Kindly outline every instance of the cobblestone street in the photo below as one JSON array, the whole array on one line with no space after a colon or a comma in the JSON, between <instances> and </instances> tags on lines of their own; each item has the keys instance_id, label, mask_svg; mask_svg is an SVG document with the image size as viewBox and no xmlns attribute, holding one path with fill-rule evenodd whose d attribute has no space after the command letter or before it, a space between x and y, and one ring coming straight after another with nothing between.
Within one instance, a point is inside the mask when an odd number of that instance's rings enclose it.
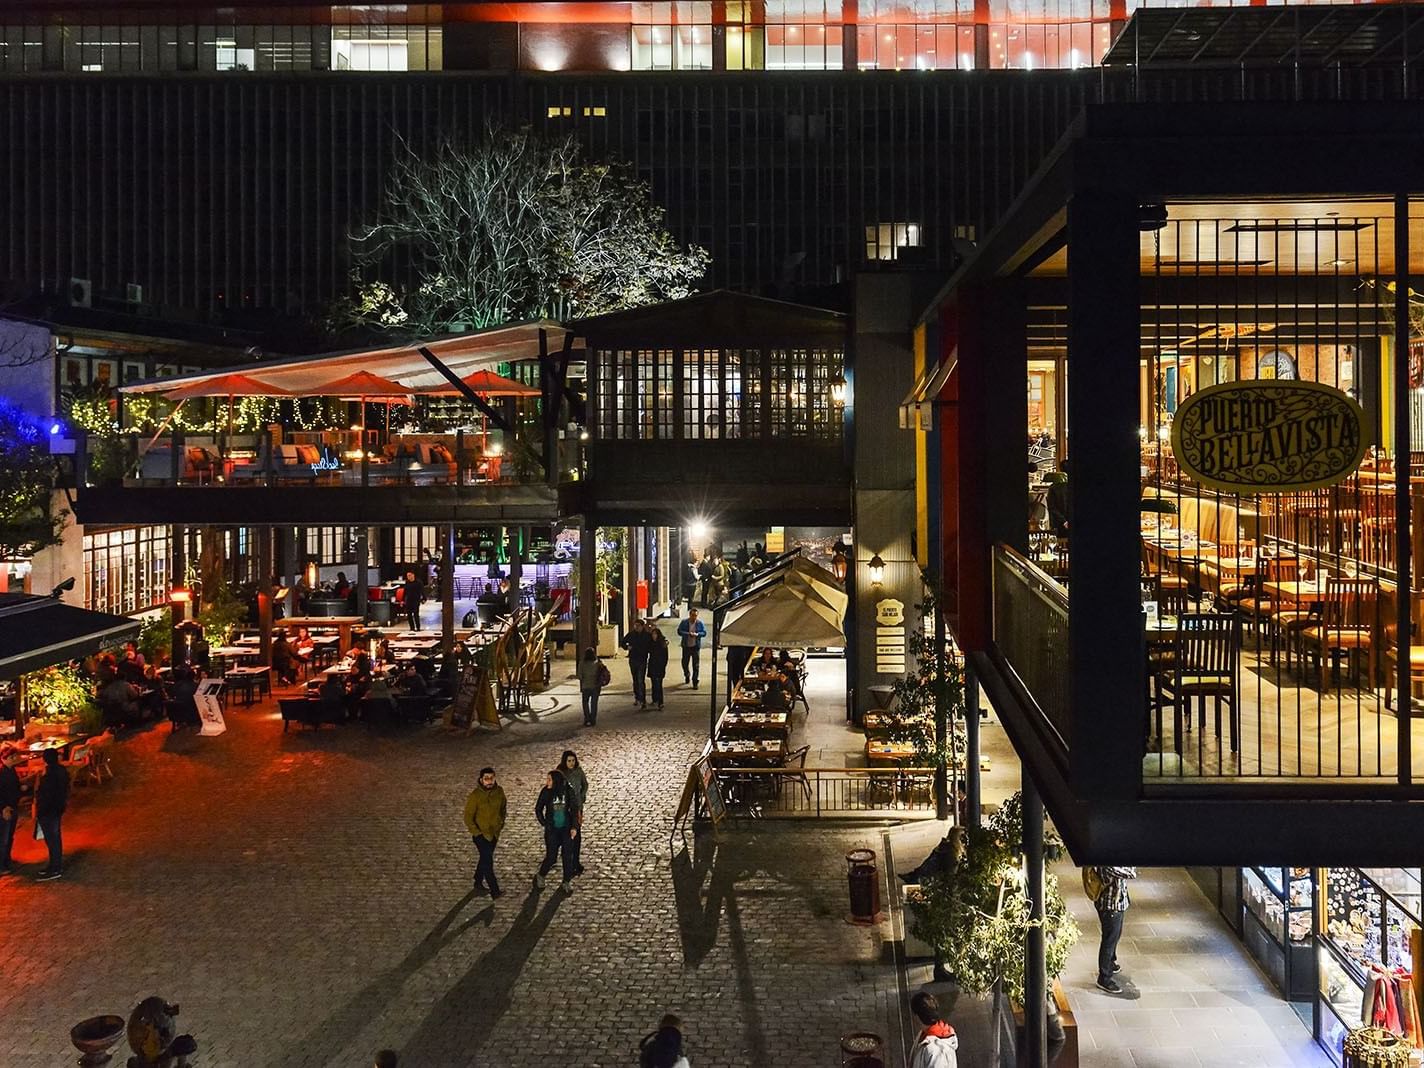
<instances>
[{"instance_id":1,"label":"cobblestone street","mask_svg":"<svg viewBox=\"0 0 1424 1068\"><path fill-rule=\"evenodd\" d=\"M229 708L227 734L212 739L154 729L118 747L115 782L77 789L66 823L67 876L52 885L33 882L42 848L21 824L21 875L0 882L6 924L0 926L0 1061L10 1068L72 1064L67 1028L85 1015L127 1010L153 992L182 1003L181 1025L199 1040L199 1066L367 1066L373 1049L391 1045L409 1066L629 1065L638 1042L665 1010L682 1014L694 1066L839 1064L838 1035L861 1028L890 1036L899 1025L888 924L868 929L847 925L843 851L859 843L879 848L880 831L819 825L733 827L685 852L669 852L669 827L688 763L705 737L706 693L673 686L666 713L633 711L621 663L594 730L581 730L563 660L555 662L556 689L537 698L535 715L498 733L466 738L434 728L377 737L361 726L283 734L273 704ZM572 895L531 892L531 876L542 851L531 809L544 774L566 746L578 750L591 778L583 877ZM496 860L507 895L498 902L469 893L475 853L460 821L464 797L483 763L496 764L510 801L510 821ZM816 717L840 716L822 704Z\"/></svg>"}]
</instances>

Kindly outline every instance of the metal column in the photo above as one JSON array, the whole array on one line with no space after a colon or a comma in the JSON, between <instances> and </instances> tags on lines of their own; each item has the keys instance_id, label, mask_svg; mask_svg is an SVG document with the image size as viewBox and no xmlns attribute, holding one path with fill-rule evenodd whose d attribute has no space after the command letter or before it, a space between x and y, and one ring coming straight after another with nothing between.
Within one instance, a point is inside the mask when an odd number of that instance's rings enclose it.
<instances>
[{"instance_id":1,"label":"metal column","mask_svg":"<svg viewBox=\"0 0 1424 1068\"><path fill-rule=\"evenodd\" d=\"M355 607L355 614L365 621L368 609L368 588L369 528L363 525L357 527L355 572L356 576Z\"/></svg>"},{"instance_id":2,"label":"metal column","mask_svg":"<svg viewBox=\"0 0 1424 1068\"><path fill-rule=\"evenodd\" d=\"M578 604L577 609L577 642L576 659L581 658L585 649L597 647L597 635L599 596L596 586L597 540L596 528L586 515L580 532Z\"/></svg>"}]
</instances>

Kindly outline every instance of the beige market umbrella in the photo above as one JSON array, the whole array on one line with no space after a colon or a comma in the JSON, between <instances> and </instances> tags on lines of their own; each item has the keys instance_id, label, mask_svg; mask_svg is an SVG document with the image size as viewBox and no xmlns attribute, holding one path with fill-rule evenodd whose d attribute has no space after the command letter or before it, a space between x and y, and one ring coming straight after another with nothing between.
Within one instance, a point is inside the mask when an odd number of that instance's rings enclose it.
<instances>
[{"instance_id":1,"label":"beige market umbrella","mask_svg":"<svg viewBox=\"0 0 1424 1068\"><path fill-rule=\"evenodd\" d=\"M386 405L387 433L389 429L389 408L391 404L410 404L416 391L394 380L363 370L345 376L328 383L307 389L304 393L310 396L329 396L360 401L361 407L361 449L365 450L366 403L380 403Z\"/></svg>"},{"instance_id":2,"label":"beige market umbrella","mask_svg":"<svg viewBox=\"0 0 1424 1068\"><path fill-rule=\"evenodd\" d=\"M197 381L178 387L165 393L167 399L179 402L179 406L187 399L227 397L228 424L227 432L230 438L233 431L233 399L238 396L292 397L292 392L240 373L229 373L214 378Z\"/></svg>"},{"instance_id":3,"label":"beige market umbrella","mask_svg":"<svg viewBox=\"0 0 1424 1068\"><path fill-rule=\"evenodd\" d=\"M485 399L496 396L517 397L536 397L541 395L541 391L537 388L482 368L461 379L462 383L472 391ZM426 395L439 396L463 396L462 392L450 387L426 391ZM488 420L486 418L482 438L482 449L487 445Z\"/></svg>"}]
</instances>

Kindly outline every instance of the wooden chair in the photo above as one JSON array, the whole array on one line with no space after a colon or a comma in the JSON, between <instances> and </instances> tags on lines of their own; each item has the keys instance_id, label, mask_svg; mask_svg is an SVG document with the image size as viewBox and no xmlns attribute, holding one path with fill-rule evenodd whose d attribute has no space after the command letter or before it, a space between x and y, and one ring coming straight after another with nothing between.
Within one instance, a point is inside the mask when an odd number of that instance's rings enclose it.
<instances>
[{"instance_id":1,"label":"wooden chair","mask_svg":"<svg viewBox=\"0 0 1424 1068\"><path fill-rule=\"evenodd\" d=\"M1211 698L1214 704L1216 736L1221 737L1223 703L1227 706L1231 751L1239 751L1239 703L1237 699L1240 640L1240 620L1236 615L1220 613L1186 614L1179 619L1174 660L1170 670L1157 679L1157 734L1160 739L1162 733L1161 710L1163 704L1170 703L1174 710L1174 747L1180 756L1183 730L1190 719L1190 707L1193 697L1199 701L1199 723L1204 730L1206 718L1206 699Z\"/></svg>"},{"instance_id":2,"label":"wooden chair","mask_svg":"<svg viewBox=\"0 0 1424 1068\"><path fill-rule=\"evenodd\" d=\"M89 740L88 745L90 753L89 778L96 785L101 785L106 775L111 781L114 776L109 755L115 740L114 733L107 731Z\"/></svg>"},{"instance_id":3,"label":"wooden chair","mask_svg":"<svg viewBox=\"0 0 1424 1068\"><path fill-rule=\"evenodd\" d=\"M76 781L93 781L91 744L87 742L71 747L69 759L60 761L61 766L69 770L74 777Z\"/></svg>"},{"instance_id":4,"label":"wooden chair","mask_svg":"<svg viewBox=\"0 0 1424 1068\"><path fill-rule=\"evenodd\" d=\"M1392 709L1392 697L1397 681L1398 646L1396 625L1385 626L1385 647L1383 657L1385 669L1385 706L1387 710ZM1410 649L1410 673L1411 693L1401 699L1401 715L1407 715L1411 702L1413 684L1424 683L1424 647L1412 639ZM1418 634L1414 634L1414 639L1418 638Z\"/></svg>"},{"instance_id":5,"label":"wooden chair","mask_svg":"<svg viewBox=\"0 0 1424 1068\"><path fill-rule=\"evenodd\" d=\"M784 770L775 773L775 790L778 796L786 783L793 782L799 784L808 800L812 797L812 793L808 778L804 770L810 746L806 745L799 748L788 755Z\"/></svg>"},{"instance_id":6,"label":"wooden chair","mask_svg":"<svg viewBox=\"0 0 1424 1068\"><path fill-rule=\"evenodd\" d=\"M1318 660L1321 693L1327 689L1330 668L1338 655L1343 653L1347 658L1357 650L1367 651L1370 685L1376 677L1376 652L1373 640L1377 587L1373 578L1346 578L1331 576L1327 581L1320 622L1301 628L1299 635L1302 662L1310 653Z\"/></svg>"},{"instance_id":7,"label":"wooden chair","mask_svg":"<svg viewBox=\"0 0 1424 1068\"><path fill-rule=\"evenodd\" d=\"M1299 558L1292 557L1264 557L1259 559L1254 593L1239 598L1238 608L1244 618L1257 627L1258 647L1262 630L1270 623L1272 611L1279 607L1265 589L1267 584L1297 581L1299 577Z\"/></svg>"}]
</instances>

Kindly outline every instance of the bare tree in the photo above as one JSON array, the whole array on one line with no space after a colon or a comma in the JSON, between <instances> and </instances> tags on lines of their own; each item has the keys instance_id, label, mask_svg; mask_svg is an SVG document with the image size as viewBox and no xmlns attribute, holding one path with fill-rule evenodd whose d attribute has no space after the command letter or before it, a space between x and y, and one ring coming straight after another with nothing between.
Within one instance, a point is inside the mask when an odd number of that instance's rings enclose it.
<instances>
[{"instance_id":1,"label":"bare tree","mask_svg":"<svg viewBox=\"0 0 1424 1068\"><path fill-rule=\"evenodd\" d=\"M478 143L465 147L445 140L428 159L403 146L388 178L378 217L351 234L353 255L360 267L353 296L334 309L332 326L360 324L419 333L439 332L460 323L476 329L543 315L572 316L594 314L687 295L705 272L709 254L697 246L680 246L665 227L665 211L653 202L648 187L618 165L585 161L573 138L550 139L528 131L490 128ZM404 290L379 279L398 262L410 263L420 282Z\"/></svg>"},{"instance_id":2,"label":"bare tree","mask_svg":"<svg viewBox=\"0 0 1424 1068\"><path fill-rule=\"evenodd\" d=\"M48 356L51 350L50 333L46 328L32 324L14 320L0 319L0 369L11 369L25 367L41 362Z\"/></svg>"}]
</instances>

